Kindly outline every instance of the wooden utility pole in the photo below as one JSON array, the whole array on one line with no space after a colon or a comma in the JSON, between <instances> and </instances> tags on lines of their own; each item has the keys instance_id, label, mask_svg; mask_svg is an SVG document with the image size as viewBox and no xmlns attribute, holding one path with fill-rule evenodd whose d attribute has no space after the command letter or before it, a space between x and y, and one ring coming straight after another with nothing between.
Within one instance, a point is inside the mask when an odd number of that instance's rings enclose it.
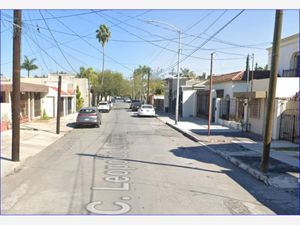
<instances>
[{"instance_id":1,"label":"wooden utility pole","mask_svg":"<svg viewBox=\"0 0 300 225\"><path fill-rule=\"evenodd\" d=\"M211 110L212 106L212 75L213 59L213 53L211 53L211 59L210 74L210 80L209 93L209 97L208 112L208 137L210 134L210 130L211 118L212 108Z\"/></svg>"},{"instance_id":2,"label":"wooden utility pole","mask_svg":"<svg viewBox=\"0 0 300 225\"><path fill-rule=\"evenodd\" d=\"M58 87L57 102L57 114L56 129L56 134L59 134L60 132L60 119L61 103L61 76L59 76L58 79Z\"/></svg>"},{"instance_id":3,"label":"wooden utility pole","mask_svg":"<svg viewBox=\"0 0 300 225\"><path fill-rule=\"evenodd\" d=\"M147 76L147 104L150 104L149 97L149 92L150 88L149 90L150 86L150 71L148 71Z\"/></svg>"},{"instance_id":4,"label":"wooden utility pole","mask_svg":"<svg viewBox=\"0 0 300 225\"><path fill-rule=\"evenodd\" d=\"M246 64L246 74L247 76L246 75L247 81L247 92L249 92L249 54L247 55Z\"/></svg>"},{"instance_id":5,"label":"wooden utility pole","mask_svg":"<svg viewBox=\"0 0 300 225\"><path fill-rule=\"evenodd\" d=\"M13 39L13 80L12 89L13 87L12 94L12 149L12 161L20 161L20 62L21 40L21 27L22 15L21 10L14 10Z\"/></svg>"},{"instance_id":6,"label":"wooden utility pole","mask_svg":"<svg viewBox=\"0 0 300 225\"><path fill-rule=\"evenodd\" d=\"M252 65L251 80L251 87L250 91L252 92L253 90L253 86L254 72L254 53L252 53Z\"/></svg>"},{"instance_id":7,"label":"wooden utility pole","mask_svg":"<svg viewBox=\"0 0 300 225\"><path fill-rule=\"evenodd\" d=\"M268 168L269 159L271 143L274 112L274 105L276 89L277 79L278 68L279 54L281 35L282 28L282 24L283 10L276 10L275 25L273 39L272 54L270 74L269 85L268 95L267 102L267 109L266 116L265 131L263 145L263 153L260 167L262 172L267 172Z\"/></svg>"}]
</instances>

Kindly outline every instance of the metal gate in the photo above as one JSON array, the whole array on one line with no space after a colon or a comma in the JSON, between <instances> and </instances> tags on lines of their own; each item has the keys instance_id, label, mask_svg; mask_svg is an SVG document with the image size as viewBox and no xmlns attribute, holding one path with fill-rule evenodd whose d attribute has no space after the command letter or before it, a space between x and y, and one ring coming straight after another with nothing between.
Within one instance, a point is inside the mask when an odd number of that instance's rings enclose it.
<instances>
[{"instance_id":1,"label":"metal gate","mask_svg":"<svg viewBox=\"0 0 300 225\"><path fill-rule=\"evenodd\" d=\"M40 93L34 93L34 116L36 117L41 116L41 97Z\"/></svg>"},{"instance_id":2,"label":"metal gate","mask_svg":"<svg viewBox=\"0 0 300 225\"><path fill-rule=\"evenodd\" d=\"M283 114L281 115L280 124L280 139L286 140L297 143L299 142L298 137L299 139L298 126L298 114Z\"/></svg>"}]
</instances>

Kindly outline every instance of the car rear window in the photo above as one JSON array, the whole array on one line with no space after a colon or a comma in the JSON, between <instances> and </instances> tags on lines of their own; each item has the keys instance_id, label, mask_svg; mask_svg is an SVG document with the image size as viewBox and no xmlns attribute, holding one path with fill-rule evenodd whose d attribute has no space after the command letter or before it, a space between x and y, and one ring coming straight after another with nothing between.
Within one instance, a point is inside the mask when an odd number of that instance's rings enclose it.
<instances>
[{"instance_id":1,"label":"car rear window","mask_svg":"<svg viewBox=\"0 0 300 225\"><path fill-rule=\"evenodd\" d=\"M96 113L96 110L94 109L87 108L89 109L81 109L79 113Z\"/></svg>"},{"instance_id":2,"label":"car rear window","mask_svg":"<svg viewBox=\"0 0 300 225\"><path fill-rule=\"evenodd\" d=\"M154 108L151 106L142 106L142 108L150 109Z\"/></svg>"},{"instance_id":3,"label":"car rear window","mask_svg":"<svg viewBox=\"0 0 300 225\"><path fill-rule=\"evenodd\" d=\"M107 105L109 103L99 103L99 105Z\"/></svg>"}]
</instances>

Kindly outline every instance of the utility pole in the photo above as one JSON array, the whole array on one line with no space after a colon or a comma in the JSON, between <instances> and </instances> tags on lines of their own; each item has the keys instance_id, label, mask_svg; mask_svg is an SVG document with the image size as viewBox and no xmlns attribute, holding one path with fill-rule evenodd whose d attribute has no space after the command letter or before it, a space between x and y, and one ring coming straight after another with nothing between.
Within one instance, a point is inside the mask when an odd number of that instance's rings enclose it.
<instances>
[{"instance_id":1,"label":"utility pole","mask_svg":"<svg viewBox=\"0 0 300 225\"><path fill-rule=\"evenodd\" d=\"M253 85L254 71L254 53L252 53L252 65L251 80L251 93L253 90Z\"/></svg>"},{"instance_id":2,"label":"utility pole","mask_svg":"<svg viewBox=\"0 0 300 225\"><path fill-rule=\"evenodd\" d=\"M269 85L267 104L266 120L265 127L265 131L263 145L263 153L260 167L262 172L267 172L268 168L269 159L271 143L272 133L273 122L274 110L274 103L276 90L277 78L278 68L279 54L281 35L282 28L282 24L283 10L276 10L275 23L273 39L272 54L270 74Z\"/></svg>"},{"instance_id":3,"label":"utility pole","mask_svg":"<svg viewBox=\"0 0 300 225\"><path fill-rule=\"evenodd\" d=\"M13 37L13 80L12 89L13 87L12 94L12 161L17 162L15 161L20 161L20 62L21 40L21 28L22 15L21 10L14 10Z\"/></svg>"},{"instance_id":4,"label":"utility pole","mask_svg":"<svg viewBox=\"0 0 300 225\"><path fill-rule=\"evenodd\" d=\"M181 31L179 30L177 30L179 38L178 45L179 43L178 50L178 54L177 71L177 84L176 99L176 103L175 110L176 108L175 117L175 125L177 125L179 117L179 93L180 91L179 86L180 80L179 78L180 74L179 76L180 61L181 45Z\"/></svg>"},{"instance_id":5,"label":"utility pole","mask_svg":"<svg viewBox=\"0 0 300 225\"><path fill-rule=\"evenodd\" d=\"M212 103L212 75L213 59L213 54L215 53L211 53L211 59L210 74L210 80L209 93L209 97L208 112L208 136L210 135L210 131L211 117L212 109L211 111Z\"/></svg>"},{"instance_id":6,"label":"utility pole","mask_svg":"<svg viewBox=\"0 0 300 225\"><path fill-rule=\"evenodd\" d=\"M249 54L247 55L246 66L247 80L247 93L249 90Z\"/></svg>"},{"instance_id":7,"label":"utility pole","mask_svg":"<svg viewBox=\"0 0 300 225\"><path fill-rule=\"evenodd\" d=\"M150 75L150 71L149 69L147 76L147 104L149 104L150 103L149 98L149 89Z\"/></svg>"},{"instance_id":8,"label":"utility pole","mask_svg":"<svg viewBox=\"0 0 300 225\"><path fill-rule=\"evenodd\" d=\"M59 76L58 79L58 87L57 102L57 114L56 129L56 134L59 134L60 132L60 119L61 103L61 76Z\"/></svg>"},{"instance_id":9,"label":"utility pole","mask_svg":"<svg viewBox=\"0 0 300 225\"><path fill-rule=\"evenodd\" d=\"M144 74L143 72L142 77L141 82L142 80L141 85L142 83L141 88L142 88L141 91L142 96L141 97L142 104L144 104L144 97L145 93L144 86Z\"/></svg>"}]
</instances>

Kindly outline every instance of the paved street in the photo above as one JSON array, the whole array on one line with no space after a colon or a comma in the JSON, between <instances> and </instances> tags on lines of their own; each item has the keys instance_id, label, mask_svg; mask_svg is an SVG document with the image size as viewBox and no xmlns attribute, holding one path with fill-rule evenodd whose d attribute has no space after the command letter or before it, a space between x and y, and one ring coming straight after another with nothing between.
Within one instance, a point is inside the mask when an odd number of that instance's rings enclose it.
<instances>
[{"instance_id":1,"label":"paved street","mask_svg":"<svg viewBox=\"0 0 300 225\"><path fill-rule=\"evenodd\" d=\"M1 214L298 214L298 199L295 195L267 186L239 168L179 133L155 118L140 118L130 111L127 104L117 103L113 111L103 114L103 121L100 128L83 128L75 129L35 156L27 160L20 171L2 179L1 206Z\"/></svg>"}]
</instances>

